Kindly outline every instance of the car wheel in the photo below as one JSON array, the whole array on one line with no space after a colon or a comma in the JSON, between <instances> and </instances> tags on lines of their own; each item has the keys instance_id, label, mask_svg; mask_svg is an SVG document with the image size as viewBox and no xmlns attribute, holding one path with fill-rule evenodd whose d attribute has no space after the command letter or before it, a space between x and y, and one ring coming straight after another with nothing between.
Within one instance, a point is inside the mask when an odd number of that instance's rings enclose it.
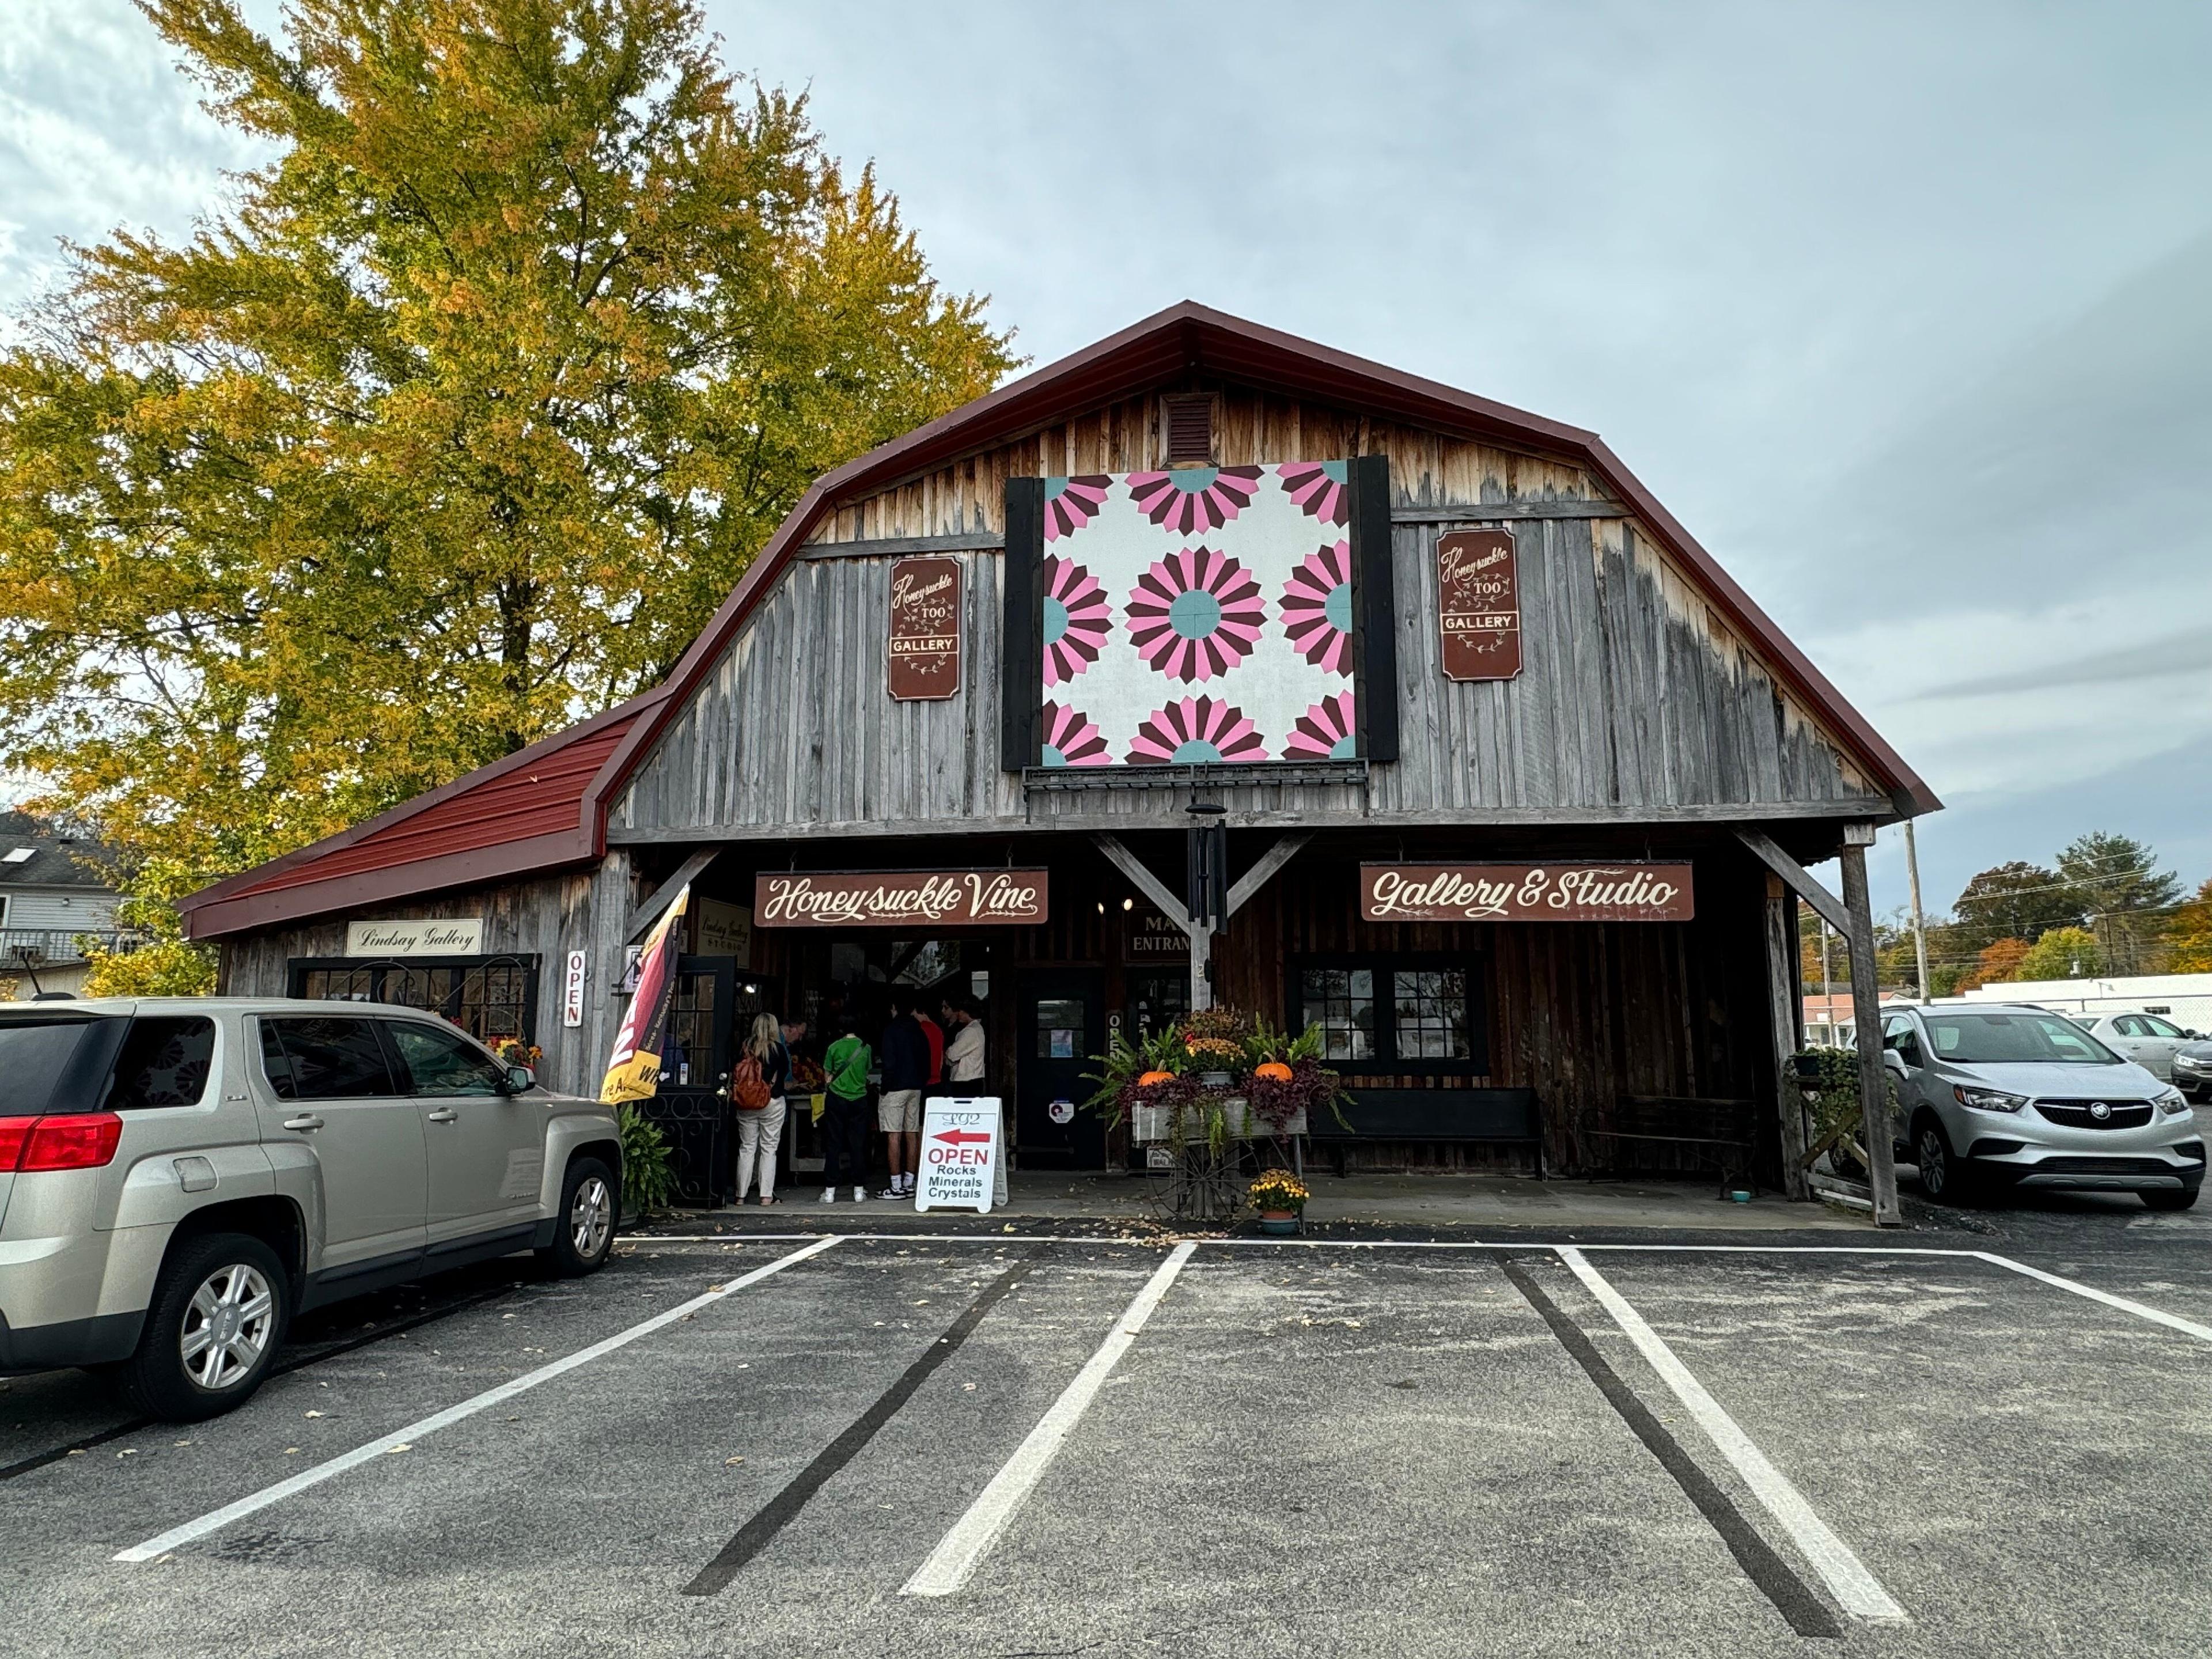
<instances>
[{"instance_id":1,"label":"car wheel","mask_svg":"<svg viewBox=\"0 0 2212 1659\"><path fill-rule=\"evenodd\" d=\"M1956 1205L1970 1202L1974 1185L1969 1174L1954 1153L1942 1126L1932 1119L1923 1119L1918 1127L1914 1142L1915 1157L1925 1195L1933 1201Z\"/></svg>"},{"instance_id":2,"label":"car wheel","mask_svg":"<svg viewBox=\"0 0 2212 1659\"><path fill-rule=\"evenodd\" d=\"M2181 1211L2193 1207L2197 1199L2198 1188L2192 1187L2179 1189L2164 1188L2145 1190L2139 1194L2148 1208L2156 1211Z\"/></svg>"},{"instance_id":3,"label":"car wheel","mask_svg":"<svg viewBox=\"0 0 2212 1659\"><path fill-rule=\"evenodd\" d=\"M537 1254L562 1277L580 1277L594 1272L603 1266L611 1248L617 1224L618 1199L612 1173L597 1158L580 1158L571 1164L565 1177L553 1243Z\"/></svg>"},{"instance_id":4,"label":"car wheel","mask_svg":"<svg viewBox=\"0 0 2212 1659\"><path fill-rule=\"evenodd\" d=\"M178 1251L158 1282L136 1353L119 1368L125 1394L146 1414L167 1422L198 1421L232 1410L249 1398L264 1379L288 1330L292 1294L289 1276L272 1249L249 1235L223 1233L192 1240Z\"/></svg>"}]
</instances>

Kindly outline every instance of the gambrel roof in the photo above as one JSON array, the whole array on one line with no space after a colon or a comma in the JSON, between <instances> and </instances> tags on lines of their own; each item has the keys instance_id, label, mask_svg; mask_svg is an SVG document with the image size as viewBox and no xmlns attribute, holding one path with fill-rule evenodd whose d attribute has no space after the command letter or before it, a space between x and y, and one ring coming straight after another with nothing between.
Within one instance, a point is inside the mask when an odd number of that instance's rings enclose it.
<instances>
[{"instance_id":1,"label":"gambrel roof","mask_svg":"<svg viewBox=\"0 0 2212 1659\"><path fill-rule=\"evenodd\" d=\"M1935 811L1941 803L1911 768L1596 435L1186 301L1002 387L823 475L807 489L661 687L350 830L195 895L183 905L193 936L210 937L374 902L586 863L605 854L607 806L786 569L841 502L1184 376L1206 375L1285 396L1328 403L1455 437L1556 459L1581 468L1638 520L1692 575L1715 611L1755 649L1793 695L1821 720L1902 816Z\"/></svg>"}]
</instances>

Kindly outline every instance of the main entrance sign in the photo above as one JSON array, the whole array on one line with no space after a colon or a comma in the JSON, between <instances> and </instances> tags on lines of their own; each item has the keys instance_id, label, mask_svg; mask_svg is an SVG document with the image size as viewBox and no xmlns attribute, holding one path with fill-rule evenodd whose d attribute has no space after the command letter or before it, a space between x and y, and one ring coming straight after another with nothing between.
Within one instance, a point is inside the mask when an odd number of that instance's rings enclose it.
<instances>
[{"instance_id":1,"label":"main entrance sign","mask_svg":"<svg viewBox=\"0 0 2212 1659\"><path fill-rule=\"evenodd\" d=\"M1045 921L1048 913L1048 871L1043 868L883 872L775 872L756 875L754 921L760 927L892 927L928 923L945 926L1022 925Z\"/></svg>"},{"instance_id":2,"label":"main entrance sign","mask_svg":"<svg viewBox=\"0 0 2212 1659\"><path fill-rule=\"evenodd\" d=\"M1375 921L1680 921L1693 918L1692 866L1686 863L1362 864L1360 872L1363 916Z\"/></svg>"}]
</instances>

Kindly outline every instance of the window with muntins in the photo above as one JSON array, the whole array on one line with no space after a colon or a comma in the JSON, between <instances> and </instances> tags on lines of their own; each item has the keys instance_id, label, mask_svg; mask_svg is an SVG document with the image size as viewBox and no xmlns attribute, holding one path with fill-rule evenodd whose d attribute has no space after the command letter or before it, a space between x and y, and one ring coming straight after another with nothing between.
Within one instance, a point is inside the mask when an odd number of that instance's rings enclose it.
<instances>
[{"instance_id":1,"label":"window with muntins","mask_svg":"<svg viewBox=\"0 0 2212 1659\"><path fill-rule=\"evenodd\" d=\"M1318 1024L1324 1034L1322 1053L1328 1063L1347 1072L1480 1073L1486 1070L1486 1005L1478 963L1472 958L1367 952L1355 956L1305 958L1292 963L1286 1016L1294 1032Z\"/></svg>"}]
</instances>

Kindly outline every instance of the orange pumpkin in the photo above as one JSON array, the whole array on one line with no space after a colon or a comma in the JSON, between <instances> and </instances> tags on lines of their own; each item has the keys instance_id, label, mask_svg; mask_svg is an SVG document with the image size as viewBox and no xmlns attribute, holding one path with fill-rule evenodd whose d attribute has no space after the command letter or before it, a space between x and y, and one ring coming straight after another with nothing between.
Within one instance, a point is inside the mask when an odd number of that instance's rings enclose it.
<instances>
[{"instance_id":1,"label":"orange pumpkin","mask_svg":"<svg viewBox=\"0 0 2212 1659\"><path fill-rule=\"evenodd\" d=\"M1294 1080L1294 1073L1289 1066L1279 1061L1267 1061L1258 1066L1255 1071L1255 1076L1280 1082L1290 1082Z\"/></svg>"},{"instance_id":2,"label":"orange pumpkin","mask_svg":"<svg viewBox=\"0 0 2212 1659\"><path fill-rule=\"evenodd\" d=\"M1164 1070L1152 1070L1145 1073L1138 1079L1139 1087L1148 1087L1167 1083L1174 1080L1175 1073Z\"/></svg>"}]
</instances>

